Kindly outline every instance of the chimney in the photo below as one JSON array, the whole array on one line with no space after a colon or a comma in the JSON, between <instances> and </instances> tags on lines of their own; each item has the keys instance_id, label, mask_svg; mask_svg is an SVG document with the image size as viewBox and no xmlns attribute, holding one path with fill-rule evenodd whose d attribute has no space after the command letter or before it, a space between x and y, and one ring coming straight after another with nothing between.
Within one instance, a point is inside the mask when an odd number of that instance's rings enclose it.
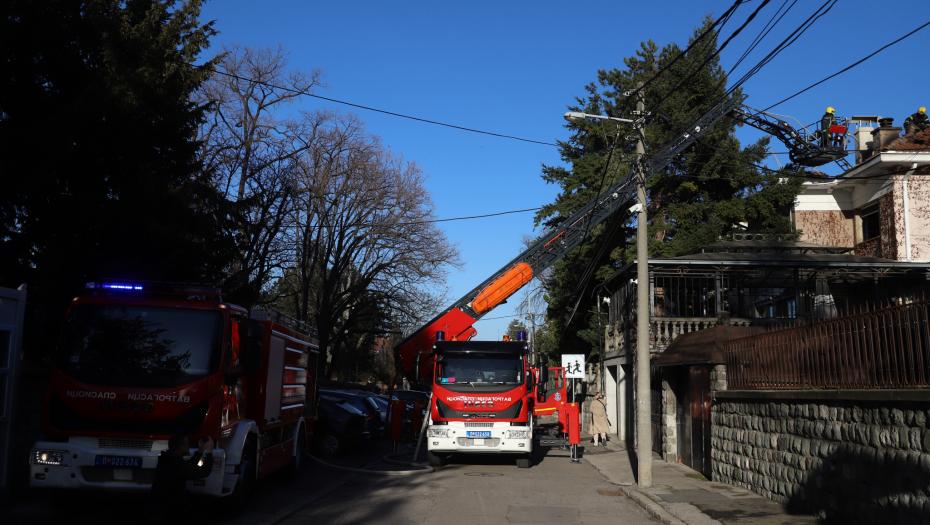
<instances>
[{"instance_id":1,"label":"chimney","mask_svg":"<svg viewBox=\"0 0 930 525\"><path fill-rule=\"evenodd\" d=\"M855 127L855 131L851 131L855 140L855 153L856 165L867 159L873 154L870 150L872 144L871 135L877 127L880 116L868 115L855 115L850 118L849 124Z\"/></svg>"},{"instance_id":2,"label":"chimney","mask_svg":"<svg viewBox=\"0 0 930 525\"><path fill-rule=\"evenodd\" d=\"M879 121L879 127L871 132L873 139L871 149L876 152L887 146L892 142L900 137L900 133L904 128L892 126L894 118L881 118Z\"/></svg>"}]
</instances>

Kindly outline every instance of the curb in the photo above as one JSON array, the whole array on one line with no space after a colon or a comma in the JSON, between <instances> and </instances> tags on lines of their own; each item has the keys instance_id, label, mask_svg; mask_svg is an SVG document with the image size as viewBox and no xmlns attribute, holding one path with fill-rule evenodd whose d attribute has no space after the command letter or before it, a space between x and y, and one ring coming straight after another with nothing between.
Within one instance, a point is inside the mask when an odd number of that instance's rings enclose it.
<instances>
[{"instance_id":1,"label":"curb","mask_svg":"<svg viewBox=\"0 0 930 525\"><path fill-rule=\"evenodd\" d=\"M666 525L686 525L685 523L670 513L649 497L643 493L629 486L620 485L621 490L631 499L641 506L657 519Z\"/></svg>"}]
</instances>

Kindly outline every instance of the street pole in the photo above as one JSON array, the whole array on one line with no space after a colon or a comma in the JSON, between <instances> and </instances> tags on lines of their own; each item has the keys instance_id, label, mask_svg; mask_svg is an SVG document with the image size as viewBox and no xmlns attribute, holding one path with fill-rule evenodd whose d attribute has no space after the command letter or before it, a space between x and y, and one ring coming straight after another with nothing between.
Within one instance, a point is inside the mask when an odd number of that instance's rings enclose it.
<instances>
[{"instance_id":1,"label":"street pole","mask_svg":"<svg viewBox=\"0 0 930 525\"><path fill-rule=\"evenodd\" d=\"M637 398L638 483L640 487L648 488L653 486L652 463L651 401L650 390L650 364L648 282L648 243L645 177L642 162L645 152L643 123L645 107L643 91L639 91L636 105L639 122L637 126L638 138L636 149L637 153L637 199L640 206L637 223L637 300L636 394ZM636 88L642 88L643 83L639 82Z\"/></svg>"}]
</instances>

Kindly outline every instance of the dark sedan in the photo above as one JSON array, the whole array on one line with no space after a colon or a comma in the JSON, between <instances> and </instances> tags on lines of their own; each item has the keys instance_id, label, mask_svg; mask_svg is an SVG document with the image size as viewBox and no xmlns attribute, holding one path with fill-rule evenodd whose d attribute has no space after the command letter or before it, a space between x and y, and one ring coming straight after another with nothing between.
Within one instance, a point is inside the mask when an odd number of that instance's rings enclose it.
<instances>
[{"instance_id":1,"label":"dark sedan","mask_svg":"<svg viewBox=\"0 0 930 525\"><path fill-rule=\"evenodd\" d=\"M357 409L346 399L324 395L320 397L319 412L319 419L315 423L313 442L313 447L316 453L322 457L332 457L353 446L368 444L380 438L380 423L373 429L372 418Z\"/></svg>"}]
</instances>

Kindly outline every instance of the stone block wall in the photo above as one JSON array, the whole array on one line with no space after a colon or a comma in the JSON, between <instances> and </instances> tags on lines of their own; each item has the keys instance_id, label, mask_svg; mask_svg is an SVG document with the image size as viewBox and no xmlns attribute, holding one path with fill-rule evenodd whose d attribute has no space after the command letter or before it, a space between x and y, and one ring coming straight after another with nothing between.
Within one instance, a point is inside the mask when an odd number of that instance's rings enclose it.
<instances>
[{"instance_id":1,"label":"stone block wall","mask_svg":"<svg viewBox=\"0 0 930 525\"><path fill-rule=\"evenodd\" d=\"M882 523L915 524L930 523L930 391L797 391L777 392L727 391L714 393L712 438L713 480L744 487L789 506L791 510L820 516L832 523Z\"/></svg>"},{"instance_id":2,"label":"stone block wall","mask_svg":"<svg viewBox=\"0 0 930 525\"><path fill-rule=\"evenodd\" d=\"M676 463L678 458L677 429L677 399L673 391L668 382L663 380L662 383L662 400L663 438L661 456L667 463Z\"/></svg>"}]
</instances>

